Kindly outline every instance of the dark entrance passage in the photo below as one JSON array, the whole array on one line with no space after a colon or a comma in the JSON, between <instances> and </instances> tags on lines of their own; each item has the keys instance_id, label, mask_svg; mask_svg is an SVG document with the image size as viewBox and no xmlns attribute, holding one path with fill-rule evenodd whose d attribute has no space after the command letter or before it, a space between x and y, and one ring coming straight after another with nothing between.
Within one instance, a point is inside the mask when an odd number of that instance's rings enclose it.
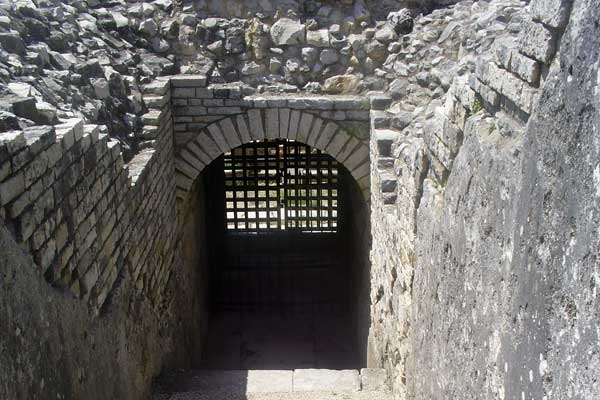
<instances>
[{"instance_id":1,"label":"dark entrance passage","mask_svg":"<svg viewBox=\"0 0 600 400\"><path fill-rule=\"evenodd\" d=\"M331 157L300 143L282 140L252 143L233 150L215 161L202 176L203 195L199 200L207 206L206 220L207 228L206 243L211 252L208 261L211 318L201 367L213 369L239 369L354 368L364 366L369 318L368 252L370 248L367 207L351 175Z\"/></svg>"},{"instance_id":2,"label":"dark entrance passage","mask_svg":"<svg viewBox=\"0 0 600 400\"><path fill-rule=\"evenodd\" d=\"M340 251L337 235L333 233L319 233L309 234L298 232L279 231L259 234L229 233L224 236L214 265L212 291L213 308L222 311L260 311L277 312L288 315L311 313L315 308L324 311L342 311L346 304L347 284L343 271L344 264L339 257Z\"/></svg>"}]
</instances>

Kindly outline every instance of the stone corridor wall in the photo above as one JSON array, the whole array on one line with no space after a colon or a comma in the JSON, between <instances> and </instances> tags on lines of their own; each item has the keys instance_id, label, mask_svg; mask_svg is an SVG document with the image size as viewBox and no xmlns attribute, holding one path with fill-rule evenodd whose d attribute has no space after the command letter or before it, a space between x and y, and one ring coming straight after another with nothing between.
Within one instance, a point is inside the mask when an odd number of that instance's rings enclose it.
<instances>
[{"instance_id":1,"label":"stone corridor wall","mask_svg":"<svg viewBox=\"0 0 600 400\"><path fill-rule=\"evenodd\" d=\"M125 166L118 143L99 133L98 127L83 124L82 120L72 120L56 126L39 126L0 134L0 214L3 248L1 266L3 339L0 343L0 398L115 398L148 399L151 382L166 365L183 366L192 361L184 349L199 345L203 331L193 316L197 309L189 300L196 289L195 282L186 278L193 275L194 266L182 265L177 212L173 133L170 111L170 83L165 79L146 86L144 97L150 109L144 117L144 134L151 146L143 149Z\"/></svg>"},{"instance_id":2,"label":"stone corridor wall","mask_svg":"<svg viewBox=\"0 0 600 400\"><path fill-rule=\"evenodd\" d=\"M125 168L118 142L109 139L107 135L100 135L98 127L91 125L84 126L82 120L72 120L62 125L37 127L0 134L2 174L0 178L1 217L13 231L18 241L31 250L38 268L48 281L67 289L76 297L84 299L99 313L122 270L126 268L141 292L145 293L159 307L173 261L175 243L174 182L172 123L168 116L147 123L155 123L155 127L146 127L145 134L154 140L154 148L143 149ZM157 100L158 113L167 114L170 107L169 102ZM159 99L168 98L168 81L164 81Z\"/></svg>"},{"instance_id":3,"label":"stone corridor wall","mask_svg":"<svg viewBox=\"0 0 600 400\"><path fill-rule=\"evenodd\" d=\"M598 146L596 135L600 118L597 108L598 6L590 1L534 1L522 5L523 25L512 34L510 28L493 42L488 50L475 55L475 68L455 80L444 97L444 104L431 108L420 135L413 128L389 130L374 125L372 133L372 186L382 190L372 192L372 267L370 365L384 365L390 373L394 392L399 399L446 399L451 398L538 399L593 398L600 390L599 381L588 372L598 368L599 316L600 306L596 293L598 264L595 258L598 203L594 193Z\"/></svg>"}]
</instances>

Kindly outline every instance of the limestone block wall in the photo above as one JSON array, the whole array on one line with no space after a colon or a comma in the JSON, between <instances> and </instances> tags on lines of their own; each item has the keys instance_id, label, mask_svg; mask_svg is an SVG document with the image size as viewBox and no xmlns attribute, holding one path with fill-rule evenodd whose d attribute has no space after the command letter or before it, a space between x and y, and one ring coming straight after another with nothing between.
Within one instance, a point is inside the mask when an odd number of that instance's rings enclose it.
<instances>
[{"instance_id":1,"label":"limestone block wall","mask_svg":"<svg viewBox=\"0 0 600 400\"><path fill-rule=\"evenodd\" d=\"M579 117L571 113L590 100L589 88L584 79L573 85L577 76L589 76L591 67L560 54L565 49L571 56L596 53L596 44L583 44L594 35L593 15L586 16L587 2L533 1L524 10L528 16L519 34L507 34L493 43L493 51L478 55L475 70L454 80L441 106L433 109L421 135L385 129L373 111L371 140L372 190L372 248L370 363L388 368L395 394L400 398L567 398L570 392L587 399L598 385L585 373L574 383L566 378L567 372L559 363L558 348L574 357L571 366L579 370L598 364L595 356L585 361L575 355L598 338L594 334L565 340L564 332L593 332L599 326L588 319L598 311L598 301L572 300L573 292L559 287L570 267L554 258L568 250L554 239L555 252L546 242L567 218L565 208L552 209L551 204L565 204L563 198L554 200L556 186L571 194L569 176L576 171L590 177L593 165L577 166L569 161L571 152L594 154L594 150L576 145L590 131L589 127L569 139L557 129L573 132L579 129L571 125L597 123L597 113ZM577 258L577 270L590 277L596 266ZM586 310L579 323L566 310ZM566 95L567 87L582 92ZM561 135L562 144L552 138Z\"/></svg>"},{"instance_id":2,"label":"limestone block wall","mask_svg":"<svg viewBox=\"0 0 600 400\"><path fill-rule=\"evenodd\" d=\"M250 141L268 138L275 139L281 138L300 141L321 150L335 158L348 169L368 199L370 166L369 153L369 109L378 102L378 97L371 98L352 96L276 96L264 97L249 95L245 97L243 86L234 84L212 85L206 86L206 77L181 76L171 79L174 129L175 142L177 146L177 184L180 197L185 198L196 178L205 167L222 154Z\"/></svg>"},{"instance_id":3,"label":"limestone block wall","mask_svg":"<svg viewBox=\"0 0 600 400\"><path fill-rule=\"evenodd\" d=\"M354 15L356 9L365 8L374 13L383 14L390 11L396 11L405 7L413 7L417 4L427 6L450 4L456 0L416 0L411 1L401 0L386 0L382 1L364 0L349 0L337 1L325 0L308 4L302 1L294 0L275 1L269 0L252 0L243 2L232 0L188 0L182 2L182 8L189 10L195 10L206 16L232 17L243 18L249 13L261 13L265 15L274 15L277 11L284 12L292 11L299 15L307 11L312 15L323 18L330 17L335 21L345 16Z\"/></svg>"},{"instance_id":4,"label":"limestone block wall","mask_svg":"<svg viewBox=\"0 0 600 400\"><path fill-rule=\"evenodd\" d=\"M0 239L3 249L0 255L2 301L0 305L0 318L5 321L0 346L0 398L108 398L148 399L152 382L163 368L188 367L196 354L200 354L205 322L197 320L203 306L195 294L198 290L195 267L182 262L181 232L177 212L174 149L169 79L146 84L143 97L148 111L144 116L144 147L125 165L119 144L100 133L98 126L86 125L80 120L69 120L55 126L40 126L0 134Z\"/></svg>"},{"instance_id":5,"label":"limestone block wall","mask_svg":"<svg viewBox=\"0 0 600 400\"><path fill-rule=\"evenodd\" d=\"M142 150L125 168L118 143L99 133L97 126L83 124L82 120L74 120L52 127L37 127L2 134L0 138L2 153L2 173L0 186L2 219L12 228L18 240L29 248L41 272L49 282L66 288L75 296L86 300L96 311L100 310L119 277L126 269L138 285L156 304L160 302L173 260L175 223L159 226L174 219L173 149L170 120L169 116L146 122L157 125L146 130L146 135L155 139L155 147ZM156 106L167 112L170 103L157 101ZM167 91L160 96L169 96Z\"/></svg>"}]
</instances>

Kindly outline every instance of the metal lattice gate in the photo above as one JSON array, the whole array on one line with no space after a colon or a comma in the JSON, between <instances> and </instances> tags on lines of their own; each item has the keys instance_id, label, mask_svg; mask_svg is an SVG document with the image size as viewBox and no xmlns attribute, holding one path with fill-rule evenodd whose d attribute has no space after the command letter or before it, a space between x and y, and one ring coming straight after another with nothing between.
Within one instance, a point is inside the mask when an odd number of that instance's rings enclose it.
<instances>
[{"instance_id":1,"label":"metal lattice gate","mask_svg":"<svg viewBox=\"0 0 600 400\"><path fill-rule=\"evenodd\" d=\"M346 289L339 256L338 212L340 196L338 163L333 158L311 147L292 141L278 140L252 143L235 149L223 156L224 231L213 273L213 302L219 309L252 309L275 308L296 311L338 307Z\"/></svg>"},{"instance_id":2,"label":"metal lattice gate","mask_svg":"<svg viewBox=\"0 0 600 400\"><path fill-rule=\"evenodd\" d=\"M337 162L331 157L305 145L288 141L267 141L253 143L237 148L224 156L225 188L227 231L250 232L284 230L297 230L317 232L335 232L337 228L338 174Z\"/></svg>"}]
</instances>

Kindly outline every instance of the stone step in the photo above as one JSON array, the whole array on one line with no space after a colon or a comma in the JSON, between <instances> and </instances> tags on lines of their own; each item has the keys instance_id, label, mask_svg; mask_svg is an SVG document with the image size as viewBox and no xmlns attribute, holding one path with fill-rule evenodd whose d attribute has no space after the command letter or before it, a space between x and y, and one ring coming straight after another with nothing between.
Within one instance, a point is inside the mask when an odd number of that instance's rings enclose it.
<instances>
[{"instance_id":1,"label":"stone step","mask_svg":"<svg viewBox=\"0 0 600 400\"><path fill-rule=\"evenodd\" d=\"M390 399L387 388L385 371L381 369L343 370L313 369L297 369L295 370L194 370L179 374L169 384L171 394L155 395L154 400L178 400L225 399L229 400L242 399L249 400L253 399L260 400L332 399L371 399Z\"/></svg>"},{"instance_id":2,"label":"stone step","mask_svg":"<svg viewBox=\"0 0 600 400\"><path fill-rule=\"evenodd\" d=\"M217 394L213 393L197 392L177 393L163 399L166 400L394 400L390 392L363 392L361 391L352 393L348 392L303 392L281 393L255 393L245 394L219 393Z\"/></svg>"}]
</instances>

